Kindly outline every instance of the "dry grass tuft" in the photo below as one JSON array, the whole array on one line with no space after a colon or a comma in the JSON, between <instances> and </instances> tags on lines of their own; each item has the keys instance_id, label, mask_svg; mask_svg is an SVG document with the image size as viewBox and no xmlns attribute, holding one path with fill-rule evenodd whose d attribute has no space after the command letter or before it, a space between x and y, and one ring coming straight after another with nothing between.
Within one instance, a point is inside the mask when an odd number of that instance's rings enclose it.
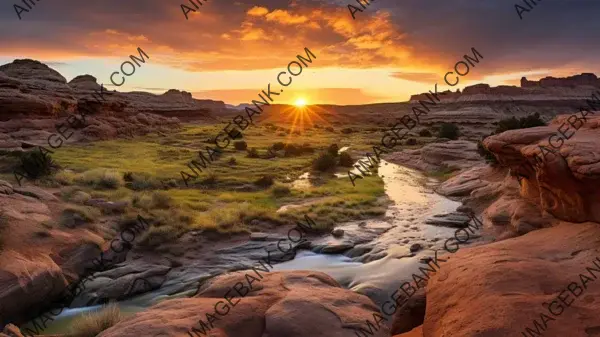
<instances>
[{"instance_id":1,"label":"dry grass tuft","mask_svg":"<svg viewBox=\"0 0 600 337\"><path fill-rule=\"evenodd\" d=\"M123 317L117 305L113 304L109 304L101 309L100 311L84 315L75 321L73 322L71 330L71 337L95 337L104 331L118 323Z\"/></svg>"}]
</instances>

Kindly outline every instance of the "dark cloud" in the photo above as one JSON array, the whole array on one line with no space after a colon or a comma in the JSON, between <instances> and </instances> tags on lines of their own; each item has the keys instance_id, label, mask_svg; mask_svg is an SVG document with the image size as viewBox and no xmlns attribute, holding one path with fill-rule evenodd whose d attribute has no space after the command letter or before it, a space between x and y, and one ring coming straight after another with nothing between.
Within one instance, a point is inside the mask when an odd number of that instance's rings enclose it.
<instances>
[{"instance_id":1,"label":"dark cloud","mask_svg":"<svg viewBox=\"0 0 600 337\"><path fill-rule=\"evenodd\" d=\"M123 51L142 45L161 55L155 59L165 64L190 70L267 68L282 62L307 44L321 50L320 66L361 67L391 66L419 68L430 70L448 69L474 46L485 57L473 75L565 68L599 71L596 61L600 51L598 41L600 2L596 0L545 0L519 18L514 3L503 0L472 1L464 0L425 2L421 0L375 1L353 21L346 5L352 1L331 0L327 1L263 0L209 1L186 20L179 6L186 1L170 2L155 0L111 0L84 2L72 0L55 0L51 2L39 2L19 20L12 6L5 4L0 10L0 56L28 54L31 58L51 56L122 56ZM280 11L269 18L248 15L247 11L256 6L268 8L269 12ZM285 24L285 20L305 16L307 21L301 24Z\"/></svg>"}]
</instances>

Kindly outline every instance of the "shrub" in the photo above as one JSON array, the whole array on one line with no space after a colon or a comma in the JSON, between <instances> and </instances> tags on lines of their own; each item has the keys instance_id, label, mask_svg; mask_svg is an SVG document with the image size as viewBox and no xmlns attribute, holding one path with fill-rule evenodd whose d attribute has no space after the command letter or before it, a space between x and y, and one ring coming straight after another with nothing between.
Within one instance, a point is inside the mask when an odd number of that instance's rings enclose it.
<instances>
[{"instance_id":1,"label":"shrub","mask_svg":"<svg viewBox=\"0 0 600 337\"><path fill-rule=\"evenodd\" d=\"M282 142L277 142L272 145L272 149L275 151L279 151L284 149L285 148L285 144Z\"/></svg>"},{"instance_id":2,"label":"shrub","mask_svg":"<svg viewBox=\"0 0 600 337\"><path fill-rule=\"evenodd\" d=\"M131 189L136 191L157 189L162 187L162 183L147 173L136 173L131 175Z\"/></svg>"},{"instance_id":3,"label":"shrub","mask_svg":"<svg viewBox=\"0 0 600 337\"><path fill-rule=\"evenodd\" d=\"M355 132L354 129L350 128L345 128L341 130L341 133L346 134L350 134Z\"/></svg>"},{"instance_id":4,"label":"shrub","mask_svg":"<svg viewBox=\"0 0 600 337\"><path fill-rule=\"evenodd\" d=\"M131 172L125 172L123 176L123 180L127 182L132 182L134 178L133 177L133 173Z\"/></svg>"},{"instance_id":5,"label":"shrub","mask_svg":"<svg viewBox=\"0 0 600 337\"><path fill-rule=\"evenodd\" d=\"M168 194L164 192L159 191L157 192L153 192L151 198L151 207L153 208L166 209L170 208L170 207L172 203L172 199Z\"/></svg>"},{"instance_id":6,"label":"shrub","mask_svg":"<svg viewBox=\"0 0 600 337\"><path fill-rule=\"evenodd\" d=\"M117 171L99 168L91 170L85 172L76 179L80 183L96 188L116 189L120 187L124 184L123 178Z\"/></svg>"},{"instance_id":7,"label":"shrub","mask_svg":"<svg viewBox=\"0 0 600 337\"><path fill-rule=\"evenodd\" d=\"M339 165L343 167L352 167L355 161L347 151L343 151L339 156Z\"/></svg>"},{"instance_id":8,"label":"shrub","mask_svg":"<svg viewBox=\"0 0 600 337\"><path fill-rule=\"evenodd\" d=\"M90 314L85 314L79 318L78 318L72 323L71 334L72 337L96 337L102 332L117 324L117 323L123 319L123 315L121 314L120 310L116 304L109 304L98 311Z\"/></svg>"},{"instance_id":9,"label":"shrub","mask_svg":"<svg viewBox=\"0 0 600 337\"><path fill-rule=\"evenodd\" d=\"M441 138L447 138L453 140L454 140L458 139L460 132L459 134L459 129L457 125L449 123L443 123L440 128L439 131L438 137Z\"/></svg>"},{"instance_id":10,"label":"shrub","mask_svg":"<svg viewBox=\"0 0 600 337\"><path fill-rule=\"evenodd\" d=\"M339 149L338 145L334 143L335 144L331 144L327 149L327 152L332 155L335 156L337 156L339 151Z\"/></svg>"},{"instance_id":11,"label":"shrub","mask_svg":"<svg viewBox=\"0 0 600 337\"><path fill-rule=\"evenodd\" d=\"M233 166L237 164L237 162L236 158L232 157L228 160L228 165Z\"/></svg>"},{"instance_id":12,"label":"shrub","mask_svg":"<svg viewBox=\"0 0 600 337\"><path fill-rule=\"evenodd\" d=\"M332 127L326 127L325 130L329 132L335 132L334 128Z\"/></svg>"},{"instance_id":13,"label":"shrub","mask_svg":"<svg viewBox=\"0 0 600 337\"><path fill-rule=\"evenodd\" d=\"M424 137L431 137L432 135L432 134L429 130L425 129L422 129L421 131L420 129L419 136Z\"/></svg>"},{"instance_id":14,"label":"shrub","mask_svg":"<svg viewBox=\"0 0 600 337\"><path fill-rule=\"evenodd\" d=\"M273 186L272 191L273 196L278 197L283 197L291 194L291 191L289 187L285 185L279 184L275 184L275 186Z\"/></svg>"},{"instance_id":15,"label":"shrub","mask_svg":"<svg viewBox=\"0 0 600 337\"><path fill-rule=\"evenodd\" d=\"M417 145L417 140L414 138L410 138L406 140L405 144L410 146L411 145Z\"/></svg>"},{"instance_id":16,"label":"shrub","mask_svg":"<svg viewBox=\"0 0 600 337\"><path fill-rule=\"evenodd\" d=\"M64 209L61 215L59 222L61 225L70 228L74 228L78 226L86 223L90 223L100 216L100 212L96 209L90 207L80 206L74 207L68 207Z\"/></svg>"},{"instance_id":17,"label":"shrub","mask_svg":"<svg viewBox=\"0 0 600 337\"><path fill-rule=\"evenodd\" d=\"M274 179L273 177L269 175L264 175L266 176L263 176L254 182L255 185L262 187L268 187L274 184Z\"/></svg>"},{"instance_id":18,"label":"shrub","mask_svg":"<svg viewBox=\"0 0 600 337\"><path fill-rule=\"evenodd\" d=\"M91 199L91 197L88 193L79 190L74 192L71 197L70 200L71 201L78 204L84 204Z\"/></svg>"},{"instance_id":19,"label":"shrub","mask_svg":"<svg viewBox=\"0 0 600 337\"><path fill-rule=\"evenodd\" d=\"M247 149L247 143L244 141L238 141L234 142L234 148L239 151L243 151Z\"/></svg>"},{"instance_id":20,"label":"shrub","mask_svg":"<svg viewBox=\"0 0 600 337\"><path fill-rule=\"evenodd\" d=\"M298 156L302 154L302 149L300 146L293 144L286 144L284 148L284 155L285 157L289 157Z\"/></svg>"},{"instance_id":21,"label":"shrub","mask_svg":"<svg viewBox=\"0 0 600 337\"><path fill-rule=\"evenodd\" d=\"M30 179L37 179L51 174L53 169L55 166L49 154L43 153L39 149L34 151L25 152L20 155L20 161L21 163L19 167L27 176Z\"/></svg>"},{"instance_id":22,"label":"shrub","mask_svg":"<svg viewBox=\"0 0 600 337\"><path fill-rule=\"evenodd\" d=\"M513 117L499 121L497 126L493 134L498 134L510 130L520 129L541 126L545 126L546 124L540 117L539 113L535 113L535 114L524 117L518 119L513 116Z\"/></svg>"},{"instance_id":23,"label":"shrub","mask_svg":"<svg viewBox=\"0 0 600 337\"><path fill-rule=\"evenodd\" d=\"M202 185L214 185L216 184L218 179L217 174L211 171L212 172L209 172L206 178L204 178L201 182Z\"/></svg>"},{"instance_id":24,"label":"shrub","mask_svg":"<svg viewBox=\"0 0 600 337\"><path fill-rule=\"evenodd\" d=\"M60 184L65 186L72 185L74 182L77 175L72 171L68 170L61 170L54 175L54 180Z\"/></svg>"},{"instance_id":25,"label":"shrub","mask_svg":"<svg viewBox=\"0 0 600 337\"><path fill-rule=\"evenodd\" d=\"M487 149L484 145L482 140L479 140L477 144L477 151L479 155L485 159L487 163L489 163L493 165L498 163L497 159L494 154Z\"/></svg>"},{"instance_id":26,"label":"shrub","mask_svg":"<svg viewBox=\"0 0 600 337\"><path fill-rule=\"evenodd\" d=\"M258 152L256 148L251 148L251 149L247 151L247 157L250 158L259 158L259 156Z\"/></svg>"},{"instance_id":27,"label":"shrub","mask_svg":"<svg viewBox=\"0 0 600 337\"><path fill-rule=\"evenodd\" d=\"M320 171L324 172L336 167L336 157L332 155L328 152L324 153L322 153L319 157L314 160L312 165L314 169Z\"/></svg>"}]
</instances>

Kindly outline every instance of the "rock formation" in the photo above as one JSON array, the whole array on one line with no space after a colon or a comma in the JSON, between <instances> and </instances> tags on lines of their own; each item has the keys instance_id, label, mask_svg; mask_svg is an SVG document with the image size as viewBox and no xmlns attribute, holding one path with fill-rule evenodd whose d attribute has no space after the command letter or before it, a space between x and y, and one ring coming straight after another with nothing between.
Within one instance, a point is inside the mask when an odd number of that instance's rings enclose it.
<instances>
[{"instance_id":1,"label":"rock formation","mask_svg":"<svg viewBox=\"0 0 600 337\"><path fill-rule=\"evenodd\" d=\"M600 138L600 117L587 116L587 121L577 130L567 124L568 115L558 116L549 126L508 131L488 138L483 143L496 156L501 164L510 168L513 176L521 176L522 180L521 195L537 203L546 211L558 218L566 221L577 222L591 221L600 222L600 195L598 191L600 187L600 156L598 149ZM559 142L557 137L553 137L550 146L549 139L554 135L560 135L560 129L569 139L563 139L563 143ZM557 144L563 144L557 148ZM542 160L543 164L537 164Z\"/></svg>"},{"instance_id":2,"label":"rock formation","mask_svg":"<svg viewBox=\"0 0 600 337\"><path fill-rule=\"evenodd\" d=\"M366 296L341 288L337 282L329 276L321 272L299 271L261 273L261 279L253 272L247 271L223 275L211 280L195 297L165 301L149 309L123 321L101 333L98 337L132 337L152 335L159 336L179 336L202 335L199 319L206 324L206 334L224 337L257 336L284 337L290 336L303 337L331 336L342 337L354 337L359 328L369 330L365 321L373 321L373 314L380 314L374 303ZM244 275L250 275L258 280L252 282L252 288L243 298L231 288L238 283L248 287L249 276ZM375 337L386 337L390 335L384 321L368 335ZM218 319L209 324L206 314L213 315ZM231 305L224 300L225 296L231 300ZM194 326L199 332L191 332ZM215 310L226 313L219 315Z\"/></svg>"},{"instance_id":3,"label":"rock formation","mask_svg":"<svg viewBox=\"0 0 600 337\"><path fill-rule=\"evenodd\" d=\"M75 134L68 142L87 140L109 139L120 136L142 135L154 131L166 131L179 126L178 116L187 119L213 120L212 112L219 113L226 108L223 102L193 99L186 91L170 90L161 96L143 92L120 93L115 91L102 90L95 77L88 75L77 76L67 83L66 79L56 71L41 62L28 60L19 60L0 66L0 150L8 151L21 150L24 141L39 145L47 145L47 137L56 132L56 125L62 124L70 115L86 115L86 127L81 130L76 130Z\"/></svg>"}]
</instances>

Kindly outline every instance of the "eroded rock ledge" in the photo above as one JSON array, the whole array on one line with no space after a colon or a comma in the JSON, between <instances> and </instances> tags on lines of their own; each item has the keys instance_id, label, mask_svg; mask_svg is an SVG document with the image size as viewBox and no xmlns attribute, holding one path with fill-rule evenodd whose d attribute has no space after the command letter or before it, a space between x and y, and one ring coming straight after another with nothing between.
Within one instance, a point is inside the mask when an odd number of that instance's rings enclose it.
<instances>
[{"instance_id":1,"label":"eroded rock ledge","mask_svg":"<svg viewBox=\"0 0 600 337\"><path fill-rule=\"evenodd\" d=\"M600 223L600 117L587 116L587 121L578 129L567 123L568 115L560 115L547 126L509 131L487 138L484 143L489 150L495 154L501 164L510 168L512 176L522 176L520 192L522 196L532 200L557 218L567 221L576 222L592 221ZM558 136L549 145L549 138L554 135ZM558 137L566 138L560 147ZM538 164L539 158L543 158L543 164ZM561 130L565 136L561 135Z\"/></svg>"}]
</instances>

